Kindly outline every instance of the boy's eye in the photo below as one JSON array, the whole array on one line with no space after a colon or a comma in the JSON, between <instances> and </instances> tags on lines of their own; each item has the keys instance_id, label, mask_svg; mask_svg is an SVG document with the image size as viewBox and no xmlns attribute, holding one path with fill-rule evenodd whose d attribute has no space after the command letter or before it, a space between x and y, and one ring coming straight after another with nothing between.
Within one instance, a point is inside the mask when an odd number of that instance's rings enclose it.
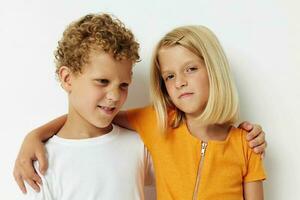
<instances>
[{"instance_id":1,"label":"boy's eye","mask_svg":"<svg viewBox=\"0 0 300 200\"><path fill-rule=\"evenodd\" d=\"M127 90L129 85L128 83L122 83L121 85L120 83L120 88L124 90Z\"/></svg>"},{"instance_id":2,"label":"boy's eye","mask_svg":"<svg viewBox=\"0 0 300 200\"><path fill-rule=\"evenodd\" d=\"M165 77L165 81L167 81L174 78L174 75L172 74L170 74Z\"/></svg>"},{"instance_id":3,"label":"boy's eye","mask_svg":"<svg viewBox=\"0 0 300 200\"><path fill-rule=\"evenodd\" d=\"M107 79L98 79L98 81L97 79L98 83L102 84L100 85L105 85L109 84L109 80Z\"/></svg>"}]
</instances>

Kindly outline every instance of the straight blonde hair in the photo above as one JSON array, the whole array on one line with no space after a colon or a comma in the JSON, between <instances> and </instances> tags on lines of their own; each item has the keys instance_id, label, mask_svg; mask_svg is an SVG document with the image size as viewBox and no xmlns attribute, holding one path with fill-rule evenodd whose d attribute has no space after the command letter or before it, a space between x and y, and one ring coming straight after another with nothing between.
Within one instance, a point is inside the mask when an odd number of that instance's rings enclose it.
<instances>
[{"instance_id":1,"label":"straight blonde hair","mask_svg":"<svg viewBox=\"0 0 300 200\"><path fill-rule=\"evenodd\" d=\"M189 50L204 60L205 65L207 69L209 81L209 97L205 108L201 115L198 118L200 124L231 124L237 121L239 110L239 105L237 91L232 78L228 62L220 43L212 31L203 26L183 26L174 29L168 33L160 40L155 49L153 54L151 66L150 89L152 99L154 107L155 108L160 130L164 133L166 132L168 128L177 128L185 119L185 113L178 109L172 102L169 96L163 79L161 75L158 57L159 50L164 47L170 47L179 45ZM176 112L171 118L168 112L171 110Z\"/></svg>"}]
</instances>

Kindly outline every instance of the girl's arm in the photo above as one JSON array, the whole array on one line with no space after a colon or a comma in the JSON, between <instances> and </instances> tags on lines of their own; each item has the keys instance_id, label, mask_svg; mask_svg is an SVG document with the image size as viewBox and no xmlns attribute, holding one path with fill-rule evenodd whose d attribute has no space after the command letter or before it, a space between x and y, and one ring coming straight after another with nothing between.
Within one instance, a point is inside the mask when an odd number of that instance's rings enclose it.
<instances>
[{"instance_id":1,"label":"girl's arm","mask_svg":"<svg viewBox=\"0 0 300 200\"><path fill-rule=\"evenodd\" d=\"M39 191L39 187L37 183L41 184L41 180L39 176L35 171L33 165L33 161L37 160L39 163L39 169L42 174L46 171L48 165L46 157L45 149L43 141L45 141L51 137L58 132L65 122L67 117L64 115L34 130L26 136L24 140L17 158L15 162L14 171L14 177L16 181L22 192L26 193L26 188L24 184L24 180L35 190ZM263 154L266 147L266 141L265 143L264 133L259 125L253 125L247 122L243 122L239 127L247 131L249 136L248 140L250 145L257 153L261 153ZM134 126L131 126L126 115L126 111L121 111L115 118L113 122L119 125L128 129L134 130Z\"/></svg>"},{"instance_id":2,"label":"girl's arm","mask_svg":"<svg viewBox=\"0 0 300 200\"><path fill-rule=\"evenodd\" d=\"M113 124L114 123L118 125L128 129L133 130L135 131L134 127L130 124L126 115L126 111L120 111L115 117L113 120Z\"/></svg>"},{"instance_id":3,"label":"girl's arm","mask_svg":"<svg viewBox=\"0 0 300 200\"><path fill-rule=\"evenodd\" d=\"M244 199L247 200L262 200L264 199L263 190L263 185L262 181L257 181L253 182L250 182L244 183Z\"/></svg>"},{"instance_id":4,"label":"girl's arm","mask_svg":"<svg viewBox=\"0 0 300 200\"><path fill-rule=\"evenodd\" d=\"M264 157L266 146L267 148L267 143L265 140L265 134L260 125L256 124L252 124L246 121L239 124L239 128L243 129L243 130L247 131L247 139L249 146L253 149L255 153L260 153L262 158ZM118 125L128 129L136 131L133 126L129 123L126 111L120 111L116 116L113 121L113 123L118 124Z\"/></svg>"},{"instance_id":5,"label":"girl's arm","mask_svg":"<svg viewBox=\"0 0 300 200\"><path fill-rule=\"evenodd\" d=\"M24 179L35 191L40 192L40 188L38 184L42 184L41 178L35 170L33 166L33 161L39 161L39 170L43 175L48 167L48 163L46 158L46 154L45 147L43 142L47 141L51 137L60 130L66 121L68 115L64 115L47 123L42 126L37 128L29 133L25 138L23 142L15 163L13 174L16 181L20 189L24 193L28 192L27 191L24 183ZM130 124L126 116L126 112L122 111L115 117L113 122L125 128L135 130Z\"/></svg>"},{"instance_id":6,"label":"girl's arm","mask_svg":"<svg viewBox=\"0 0 300 200\"><path fill-rule=\"evenodd\" d=\"M60 129L64 124L68 116L64 115L30 132L25 138L23 142L19 153L15 162L14 170L13 174L16 181L22 192L26 194L26 188L24 184L24 180L34 189L38 191L40 190L37 183L41 184L41 178L36 172L33 166L33 161L38 160L39 164L39 170L43 175L47 169L48 165L46 157L46 153L45 148L43 141L47 140L60 130Z\"/></svg>"}]
</instances>

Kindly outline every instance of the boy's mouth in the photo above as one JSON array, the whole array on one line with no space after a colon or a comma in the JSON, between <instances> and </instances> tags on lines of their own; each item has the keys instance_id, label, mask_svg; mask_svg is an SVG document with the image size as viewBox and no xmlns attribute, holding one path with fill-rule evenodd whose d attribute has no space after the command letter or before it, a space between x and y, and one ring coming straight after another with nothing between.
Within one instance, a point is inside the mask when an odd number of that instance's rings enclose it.
<instances>
[{"instance_id":1,"label":"boy's mouth","mask_svg":"<svg viewBox=\"0 0 300 200\"><path fill-rule=\"evenodd\" d=\"M102 106L98 105L97 107L99 108L107 114L112 114L114 112L115 108L115 107Z\"/></svg>"}]
</instances>

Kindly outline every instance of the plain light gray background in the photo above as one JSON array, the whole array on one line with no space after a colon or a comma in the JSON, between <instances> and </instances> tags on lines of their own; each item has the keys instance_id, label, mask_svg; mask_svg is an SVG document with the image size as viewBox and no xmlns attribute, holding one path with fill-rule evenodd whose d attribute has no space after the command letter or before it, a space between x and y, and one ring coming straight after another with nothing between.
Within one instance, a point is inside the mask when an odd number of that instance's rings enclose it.
<instances>
[{"instance_id":1,"label":"plain light gray background","mask_svg":"<svg viewBox=\"0 0 300 200\"><path fill-rule=\"evenodd\" d=\"M13 0L0 2L0 53L1 57L0 86L1 95L0 102L0 122L1 126L0 135L0 200L7 200L22 199L22 195L14 182L12 174L13 164L22 140L27 132L34 128L67 111L66 96L55 79L54 72L53 52L65 26L82 15L93 12L109 12L121 19L135 34L141 45L141 55L142 61L134 68L134 80L126 107L133 107L145 105L149 102L148 87L148 75L149 63L154 45L163 34L178 25L195 24L206 25L214 31L223 45L231 64L240 95L241 103L242 119L261 124L267 135L268 144L267 155L265 161L269 179L265 183L265 193L266 199L278 200L287 199L300 199L299 182L300 176L298 171L300 167L298 152L300 152L299 142L300 88L300 38L299 11L300 6L299 1L285 0L254 0L250 1L242 0L229 0L225 1L209 0L192 0L178 1L170 0L160 1L156 0L148 1L135 0L119 1L115 0L105 1L61 1Z\"/></svg>"}]
</instances>

